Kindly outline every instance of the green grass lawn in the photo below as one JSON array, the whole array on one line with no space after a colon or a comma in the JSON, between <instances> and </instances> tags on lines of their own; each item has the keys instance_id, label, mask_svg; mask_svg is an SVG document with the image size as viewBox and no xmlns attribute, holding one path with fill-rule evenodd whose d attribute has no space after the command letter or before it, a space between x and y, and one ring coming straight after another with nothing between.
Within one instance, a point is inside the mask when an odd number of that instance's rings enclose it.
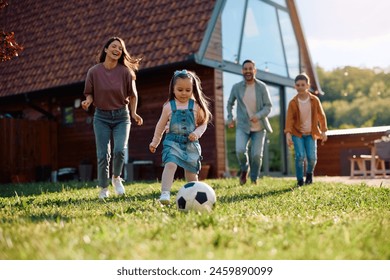
<instances>
[{"instance_id":1,"label":"green grass lawn","mask_svg":"<svg viewBox=\"0 0 390 280\"><path fill-rule=\"evenodd\" d=\"M44 259L114 259L147 260L170 259L235 260L244 259L289 260L293 259L324 260L367 259L390 260L390 189L363 185L328 184L317 182L312 185L298 189L290 189L296 181L292 179L264 178L255 186L249 185L239 186L237 179L205 180L217 193L217 205L210 214L184 213L177 211L175 204L164 208L158 201L160 184L156 182L142 182L126 185L126 197L111 197L106 201L98 201L98 191L93 183L70 182L53 184L0 185L0 259ZM173 188L173 202L177 191L183 185L184 181L175 181Z\"/></svg>"}]
</instances>

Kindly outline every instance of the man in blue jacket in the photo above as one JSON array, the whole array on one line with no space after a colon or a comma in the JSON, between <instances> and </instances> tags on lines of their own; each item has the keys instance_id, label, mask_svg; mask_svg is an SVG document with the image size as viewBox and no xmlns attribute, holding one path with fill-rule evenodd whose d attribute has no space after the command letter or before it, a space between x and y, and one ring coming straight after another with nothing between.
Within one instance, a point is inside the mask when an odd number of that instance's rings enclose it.
<instances>
[{"instance_id":1,"label":"man in blue jacket","mask_svg":"<svg viewBox=\"0 0 390 280\"><path fill-rule=\"evenodd\" d=\"M266 84L256 78L256 68L254 60L245 60L242 65L242 72L244 80L233 85L230 96L227 103L228 123L228 128L234 128L236 121L236 153L240 169L240 185L246 184L249 169L251 182L256 184L261 169L266 132L273 132L267 116L270 114L272 105L270 95ZM236 120L233 120L232 109L237 100L236 115ZM248 147L250 141L251 147L249 157L248 156Z\"/></svg>"}]
</instances>

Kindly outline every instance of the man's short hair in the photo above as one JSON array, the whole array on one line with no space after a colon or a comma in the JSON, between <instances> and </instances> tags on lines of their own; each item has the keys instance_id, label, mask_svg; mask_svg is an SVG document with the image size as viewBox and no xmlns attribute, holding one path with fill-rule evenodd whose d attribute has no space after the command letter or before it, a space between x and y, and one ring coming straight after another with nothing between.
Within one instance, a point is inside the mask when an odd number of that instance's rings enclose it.
<instances>
[{"instance_id":1,"label":"man's short hair","mask_svg":"<svg viewBox=\"0 0 390 280\"><path fill-rule=\"evenodd\" d=\"M247 63L251 63L255 66L254 67L256 66L254 61L250 59L247 59L243 61L242 66L242 67Z\"/></svg>"}]
</instances>

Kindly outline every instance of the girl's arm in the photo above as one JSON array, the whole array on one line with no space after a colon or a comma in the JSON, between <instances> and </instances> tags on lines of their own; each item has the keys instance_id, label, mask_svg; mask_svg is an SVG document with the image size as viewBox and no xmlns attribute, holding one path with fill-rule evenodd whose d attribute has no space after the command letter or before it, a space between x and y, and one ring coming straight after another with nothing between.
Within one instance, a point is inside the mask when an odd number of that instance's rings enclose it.
<instances>
[{"instance_id":1,"label":"girl's arm","mask_svg":"<svg viewBox=\"0 0 390 280\"><path fill-rule=\"evenodd\" d=\"M207 127L207 122L205 122L199 126L189 135L189 139L192 141L198 140L203 134L206 131Z\"/></svg>"},{"instance_id":2,"label":"girl's arm","mask_svg":"<svg viewBox=\"0 0 390 280\"><path fill-rule=\"evenodd\" d=\"M208 118L204 115L205 113L197 104L196 106L197 108L195 112L196 112L196 124L200 120L204 121L199 125L196 128L189 136L189 140L192 141L198 140L203 134L206 131L208 122Z\"/></svg>"},{"instance_id":3,"label":"girl's arm","mask_svg":"<svg viewBox=\"0 0 390 280\"><path fill-rule=\"evenodd\" d=\"M165 133L167 123L168 123L171 111L170 104L166 103L163 107L162 113L158 122L155 129L154 135L152 141L149 145L149 149L153 154L156 150L161 141L164 131Z\"/></svg>"}]
</instances>

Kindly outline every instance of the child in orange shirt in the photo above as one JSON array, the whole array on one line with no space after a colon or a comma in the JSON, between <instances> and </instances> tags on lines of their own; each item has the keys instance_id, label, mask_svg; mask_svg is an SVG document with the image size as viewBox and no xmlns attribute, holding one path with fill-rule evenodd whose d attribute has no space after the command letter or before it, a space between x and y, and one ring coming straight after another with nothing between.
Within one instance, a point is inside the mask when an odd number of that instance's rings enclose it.
<instances>
[{"instance_id":1,"label":"child in orange shirt","mask_svg":"<svg viewBox=\"0 0 390 280\"><path fill-rule=\"evenodd\" d=\"M297 182L298 187L312 183L315 166L317 162L317 139L321 139L324 143L327 139L326 130L327 132L327 123L325 114L319 99L309 92L310 81L308 76L305 74L300 74L295 79L295 88L298 92L289 103L287 112L286 125L285 131L287 143L290 148L294 145L295 155L295 162ZM307 161L305 183L303 179L304 175L304 166L305 160Z\"/></svg>"}]
</instances>

